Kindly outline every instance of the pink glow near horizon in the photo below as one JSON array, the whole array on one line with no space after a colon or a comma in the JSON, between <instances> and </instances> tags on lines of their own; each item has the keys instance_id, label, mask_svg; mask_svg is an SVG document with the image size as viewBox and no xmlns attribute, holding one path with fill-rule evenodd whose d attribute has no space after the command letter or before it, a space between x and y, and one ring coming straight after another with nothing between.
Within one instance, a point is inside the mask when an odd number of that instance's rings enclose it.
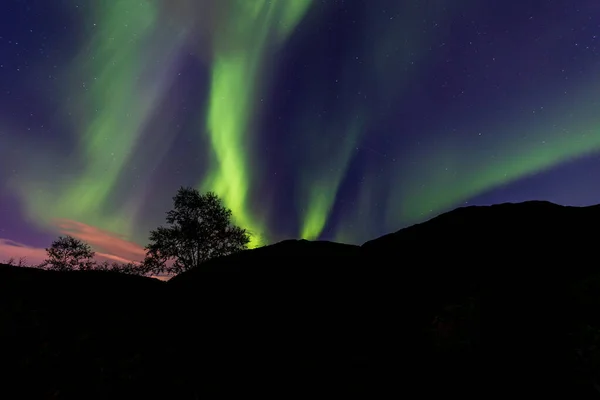
<instances>
[{"instance_id":1,"label":"pink glow near horizon","mask_svg":"<svg viewBox=\"0 0 600 400\"><path fill-rule=\"evenodd\" d=\"M17 261L22 258L23 258L26 264L33 265L39 265L46 257L46 253L44 248L40 248L32 247L7 239L0 238L0 262L6 262L11 258Z\"/></svg>"},{"instance_id":2,"label":"pink glow near horizon","mask_svg":"<svg viewBox=\"0 0 600 400\"><path fill-rule=\"evenodd\" d=\"M127 240L113 233L79 222L71 220L61 219L55 221L59 235L69 235L85 242L89 244L96 253L96 261L101 262L106 261L110 262L127 263L131 262L138 263L144 259L145 255L145 251L143 247L133 242ZM46 258L46 248L34 247L8 239L0 238L0 264L14 258L17 263L20 259L24 259L24 264L33 266L41 264ZM172 276L151 276L154 278L162 280L169 280Z\"/></svg>"},{"instance_id":3,"label":"pink glow near horizon","mask_svg":"<svg viewBox=\"0 0 600 400\"><path fill-rule=\"evenodd\" d=\"M136 243L129 241L117 235L80 222L62 219L56 221L57 230L60 235L70 235L89 244L95 250L97 261L101 262L105 261L122 263L137 262L142 261L145 255L144 248ZM12 258L16 260L24 258L27 264L32 265L39 265L46 257L46 253L45 248L35 247L30 246L7 239L0 238L0 262L6 261Z\"/></svg>"},{"instance_id":4,"label":"pink glow near horizon","mask_svg":"<svg viewBox=\"0 0 600 400\"><path fill-rule=\"evenodd\" d=\"M138 262L142 261L145 255L145 251L143 247L133 242L127 240L113 233L99 229L99 228L76 221L64 219L57 219L56 223L61 234L65 235L69 235L81 240L91 245L99 257L103 257L120 262Z\"/></svg>"}]
</instances>

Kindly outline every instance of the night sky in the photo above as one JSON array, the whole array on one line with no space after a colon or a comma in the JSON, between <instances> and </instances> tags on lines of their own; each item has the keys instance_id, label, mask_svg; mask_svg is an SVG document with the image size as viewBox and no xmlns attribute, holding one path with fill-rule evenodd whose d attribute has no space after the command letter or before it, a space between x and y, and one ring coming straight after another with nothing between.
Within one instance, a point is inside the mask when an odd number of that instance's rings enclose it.
<instances>
[{"instance_id":1,"label":"night sky","mask_svg":"<svg viewBox=\"0 0 600 400\"><path fill-rule=\"evenodd\" d=\"M161 224L179 186L215 191L232 210L236 222L254 233L254 246L290 238L325 239L357 244L460 206L541 199L567 205L600 204L600 3L596 0L404 0L3 0L0 10L0 259L23 256L36 263L55 236L68 233L89 242L104 258L140 260L149 230Z\"/></svg>"}]
</instances>

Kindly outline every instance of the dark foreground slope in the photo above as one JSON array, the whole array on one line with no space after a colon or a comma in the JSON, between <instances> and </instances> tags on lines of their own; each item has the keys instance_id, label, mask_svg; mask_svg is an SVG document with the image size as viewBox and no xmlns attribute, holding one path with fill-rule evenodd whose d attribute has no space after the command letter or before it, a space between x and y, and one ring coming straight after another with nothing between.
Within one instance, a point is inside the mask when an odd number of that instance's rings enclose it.
<instances>
[{"instance_id":1,"label":"dark foreground slope","mask_svg":"<svg viewBox=\"0 0 600 400\"><path fill-rule=\"evenodd\" d=\"M306 378L314 385L365 393L393 390L401 392L416 388L422 396L452 392L475 396L497 393L592 395L597 368L590 334L599 327L600 273L595 261L597 253L595 228L600 221L600 207L572 208L545 202L526 203L463 208L364 244L360 249L327 243L292 241L218 260L173 279L168 285L191 310L203 309L210 321L219 321L214 328L196 332L218 343L221 338L227 345L214 348L216 360L225 353L237 360L241 371L255 371L247 385L272 386L271 381L286 382L287 387L307 387ZM205 348L190 346L204 352L200 358L212 358ZM186 326L184 330L194 332L194 326ZM178 316L177 321L191 321Z\"/></svg>"},{"instance_id":2,"label":"dark foreground slope","mask_svg":"<svg viewBox=\"0 0 600 400\"><path fill-rule=\"evenodd\" d=\"M600 267L598 263L598 239L596 232L600 217L600 206L582 207L565 207L550 203L537 201L517 204L502 204L489 207L468 207L455 210L428 221L366 243L362 247L368 258L386 258L398 266L402 259L406 264L404 269L407 292L415 293L419 308L429 304L434 308L440 304L466 304L465 295L476 301L480 317L478 350L480 379L489 387L511 388L520 393L529 390L534 394L582 391L590 395L588 389L600 396L600 390L590 388L599 380L600 352L593 350L600 342L594 335L600 332Z\"/></svg>"},{"instance_id":3,"label":"dark foreground slope","mask_svg":"<svg viewBox=\"0 0 600 400\"><path fill-rule=\"evenodd\" d=\"M0 265L0 362L3 372L0 379L3 398L115 398L115 394L124 390L132 383L151 383L155 377L153 369L162 368L157 362L164 359L156 339L160 331L160 314L155 313L165 290L165 283L157 280L100 271L70 272L66 273ZM136 385L135 391L139 391L141 385Z\"/></svg>"},{"instance_id":4,"label":"dark foreground slope","mask_svg":"<svg viewBox=\"0 0 600 400\"><path fill-rule=\"evenodd\" d=\"M255 395L285 397L310 395L381 397L385 394L427 397L438 395L477 398L501 395L595 397L600 352L600 277L594 228L600 223L599 207L572 208L541 202L460 209L357 247L325 242L289 241L213 261L164 283L133 277L99 274L56 274L0 268L1 334L19 374L30 382L23 392L33 388L57 394L56 398L116 398L130 391L168 398L230 397Z\"/></svg>"}]
</instances>

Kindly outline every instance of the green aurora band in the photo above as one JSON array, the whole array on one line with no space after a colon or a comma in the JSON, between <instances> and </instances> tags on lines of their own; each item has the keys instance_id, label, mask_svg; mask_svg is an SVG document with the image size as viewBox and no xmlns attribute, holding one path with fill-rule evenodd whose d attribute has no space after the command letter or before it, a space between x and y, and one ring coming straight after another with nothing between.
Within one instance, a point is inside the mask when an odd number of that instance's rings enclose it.
<instances>
[{"instance_id":1,"label":"green aurora band","mask_svg":"<svg viewBox=\"0 0 600 400\"><path fill-rule=\"evenodd\" d=\"M597 112L597 85L586 85L577 90L573 90L571 95L563 100L536 112L531 111L526 115L517 107L504 117L513 124L490 124L512 133L509 137L502 135L502 131L492 132L484 140L486 145L478 144L479 152L466 152L460 147L469 146L468 140L463 143L441 138L435 147L415 151L414 175L402 178L403 189L392 192L386 210L386 220L390 222L389 229L395 229L393 223L399 221L417 222L446 211L461 204L470 199L529 176L546 171L579 158L600 152L600 118ZM397 180L392 172L391 179ZM478 130L476 125L471 129Z\"/></svg>"},{"instance_id":2,"label":"green aurora band","mask_svg":"<svg viewBox=\"0 0 600 400\"><path fill-rule=\"evenodd\" d=\"M301 206L300 237L311 240L317 239L329 222L339 189L345 178L354 156L369 129L378 124L382 106L393 112L395 103L401 96L405 85L415 73L416 63L423 55L419 50L429 45L432 35L425 32L419 35L414 34L420 21L426 18L436 19L447 17L448 13L442 3L432 4L425 9L416 4L402 4L398 2L385 7L386 13L394 18L394 24L378 24L382 9L377 7L371 7L365 2L362 15L364 30L358 29L347 40L352 43L352 52L342 65L340 75L336 82L335 97L325 100L322 87L327 87L327 82L317 82L310 86L304 103L327 113L329 118L314 118L309 122L304 121L296 122L291 128L300 127L294 136L305 143L307 158L301 163L312 167L301 169L299 178ZM360 182L361 190L355 196L365 208L358 211L346 210L345 217L354 226L364 232L368 230L371 218L369 208L376 207L376 202L367 207L366 200L375 185L370 179ZM342 225L335 233L336 240L351 241L350 236L346 233L347 225ZM307 110L297 110L300 116Z\"/></svg>"},{"instance_id":3,"label":"green aurora band","mask_svg":"<svg viewBox=\"0 0 600 400\"><path fill-rule=\"evenodd\" d=\"M253 107L261 78L261 68L271 43L281 43L294 29L306 12L312 0L277 1L263 0L230 0L226 21L218 26L214 36L209 108L206 121L214 155L212 167L201 186L202 190L211 190L217 193L232 211L237 223L247 228L252 234L251 246L256 247L262 243L266 228L262 222L255 218L248 205L248 195L250 187L252 169L245 150L251 148L252 115L256 111Z\"/></svg>"},{"instance_id":4,"label":"green aurora band","mask_svg":"<svg viewBox=\"0 0 600 400\"><path fill-rule=\"evenodd\" d=\"M126 204L115 210L113 197L120 181L126 178L125 171L133 155L169 81L169 61L175 57L177 47L183 38L182 34L161 35L164 31L157 30L159 18L156 6L151 2L132 3L126 0L98 4L86 21L90 31L88 43L82 47L70 70L76 84L70 90L65 111L74 128L78 165L66 165L62 176L67 177L57 182L56 176L39 179L40 171L36 170L34 175L38 178L16 183L21 189L31 218L49 226L53 225L55 219L67 219L81 222L129 237L133 236L135 224L135 208ZM156 57L157 51L165 61L164 65L152 68L149 59ZM142 77L149 74L154 78L150 82ZM143 50L152 48L152 53Z\"/></svg>"},{"instance_id":5,"label":"green aurora band","mask_svg":"<svg viewBox=\"0 0 600 400\"><path fill-rule=\"evenodd\" d=\"M196 13L208 2L220 11L207 37L200 37L189 22L165 26L159 2L118 0L99 3L84 20L89 34L68 72L73 87L69 86L62 117L70 120L76 156L59 163L60 181L55 170L46 170L43 162L35 161L10 182L23 199L30 220L51 227L55 218L75 220L139 241L143 234L136 231L136 202L141 201L138 193L126 193L130 199L115 201L116 192L131 177L128 165L139 148L172 78L171 62L185 44L195 40L210 42L206 61L210 68L208 104L200 130L207 135L211 148L210 169L196 177L199 189L215 191L232 211L237 223L253 232L253 247L268 241L270 235L266 212L256 212L251 205L252 189L260 174L251 154L260 123L253 118L258 112L273 51L286 42L315 3L310 0L262 0L180 1ZM332 228L337 241L361 242L369 230L376 210L382 210L387 230L424 220L499 187L600 150L600 118L597 114L598 87L592 74L581 77L581 88L570 82L568 99L549 92L545 97L563 99L547 105L542 115L522 113L520 103L504 114L473 118L471 130L491 133L477 142L477 151L467 151L473 139L440 134L426 146L409 149L386 149L387 159L365 167L351 205L341 207L341 222ZM356 29L356 48L340 76L339 103L323 94L323 82L308 82L302 102L289 123L290 148L300 149L294 179L299 220L298 237L316 240L331 221L331 213L355 153L372 130L382 131L379 114L397 112L396 105L406 84L420 71L416 65L427 57L425 49L447 32L418 32L417 21L452 17L446 8L405 9L399 4L389 7L402 22L386 26L372 22L380 9L365 6L365 31ZM432 132L444 125L443 116L432 116ZM19 137L10 146L36 147ZM327 118L316 118L315 109L327 110ZM388 135L397 135L393 127L383 127ZM40 161L57 163L40 153ZM393 154L412 154L396 160ZM158 67L153 60L164 60Z\"/></svg>"}]
</instances>

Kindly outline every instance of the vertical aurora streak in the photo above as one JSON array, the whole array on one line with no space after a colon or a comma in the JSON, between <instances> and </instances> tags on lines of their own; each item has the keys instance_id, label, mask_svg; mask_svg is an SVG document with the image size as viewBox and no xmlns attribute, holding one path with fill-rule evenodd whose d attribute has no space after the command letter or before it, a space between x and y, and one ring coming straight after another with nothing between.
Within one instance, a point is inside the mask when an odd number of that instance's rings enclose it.
<instances>
[{"instance_id":1,"label":"vertical aurora streak","mask_svg":"<svg viewBox=\"0 0 600 400\"><path fill-rule=\"evenodd\" d=\"M120 179L124 179L124 174L134 150L139 143L145 129L168 82L169 67L180 36L163 39L157 33L158 16L156 7L150 2L133 3L128 1L115 1L98 6L88 17L86 26L90 27L91 35L89 42L80 51L71 68L71 76L80 77L69 90L70 97L78 100L70 102L66 111L76 129L74 139L78 148L77 161L67 167L75 172L63 173L70 178L48 185L38 181L24 189L30 212L35 218L51 223L56 219L67 219L79 221L128 236L132 234L133 210L113 208L110 200ZM156 57L157 53L161 54L160 63L149 63L149 57ZM147 53L148 44L152 42L153 54Z\"/></svg>"},{"instance_id":2,"label":"vertical aurora streak","mask_svg":"<svg viewBox=\"0 0 600 400\"><path fill-rule=\"evenodd\" d=\"M310 179L305 175L303 185L306 200L302 203L306 205L305 211L302 215L300 237L307 240L314 240L318 238L326 225L338 192L339 187L345 175L352 156L352 151L358 142L363 125L363 121L356 117L348 122L349 126L341 129L343 136L341 141L322 144L320 150L313 153L321 156L314 159L314 165L322 166L323 160L327 160L331 166L328 171L322 171L321 176Z\"/></svg>"},{"instance_id":3,"label":"vertical aurora streak","mask_svg":"<svg viewBox=\"0 0 600 400\"><path fill-rule=\"evenodd\" d=\"M309 240L314 240L320 237L329 220L338 199L338 192L346 177L349 166L369 131L379 124L383 109L390 113L396 112L395 100L401 97L405 86L416 73L415 64L422 56L422 48L431 42L433 33L411 34L420 20L447 18L448 11L436 1L423 8L417 3L389 3L385 8L370 7L368 3L362 3L357 9L361 11L356 17L359 23L355 24L346 40L349 45L336 80L336 97L330 99L328 104L323 102L322 86L326 86L327 82L310 86L312 90L306 94L308 104L319 104L321 110L326 110L330 115L328 122L302 125L302 132L298 132L311 148L306 164L311 166L300 171L300 185L303 211L299 236ZM361 209L358 213L367 220L355 226L368 225L370 209ZM366 189L373 184L366 179L361 179L359 185ZM345 216L348 220L356 220L356 209ZM348 237L341 226L335 235L339 237ZM364 199L360 191L357 197ZM363 199L360 205L366 205Z\"/></svg>"},{"instance_id":4,"label":"vertical aurora streak","mask_svg":"<svg viewBox=\"0 0 600 400\"><path fill-rule=\"evenodd\" d=\"M98 251L124 258L140 254L150 229L162 223L177 186L190 185L219 193L237 223L254 234L252 246L290 238L333 239L357 244L462 205L538 199L573 205L600 203L600 188L596 181L600 148L600 9L591 1L554 2L526 0L516 6L510 2L433 0L428 2L380 0L140 0L39 2L20 0L0 16L0 90L0 248L13 249L16 241L37 255L53 236L68 229L93 240Z\"/></svg>"},{"instance_id":5,"label":"vertical aurora streak","mask_svg":"<svg viewBox=\"0 0 600 400\"><path fill-rule=\"evenodd\" d=\"M215 191L232 211L237 223L247 228L254 236L250 246L257 246L265 229L262 223L254 218L248 206L248 193L252 178L252 168L245 151L251 147L252 123L251 116L255 110L256 92L262 78L261 68L272 40L276 43L283 41L289 35L308 9L311 0L280 1L258 0L254 1L236 0L228 3L229 7L226 21L219 26L214 34L212 70L207 121L207 128L210 138L214 157L212 167L202 185L202 189Z\"/></svg>"}]
</instances>

